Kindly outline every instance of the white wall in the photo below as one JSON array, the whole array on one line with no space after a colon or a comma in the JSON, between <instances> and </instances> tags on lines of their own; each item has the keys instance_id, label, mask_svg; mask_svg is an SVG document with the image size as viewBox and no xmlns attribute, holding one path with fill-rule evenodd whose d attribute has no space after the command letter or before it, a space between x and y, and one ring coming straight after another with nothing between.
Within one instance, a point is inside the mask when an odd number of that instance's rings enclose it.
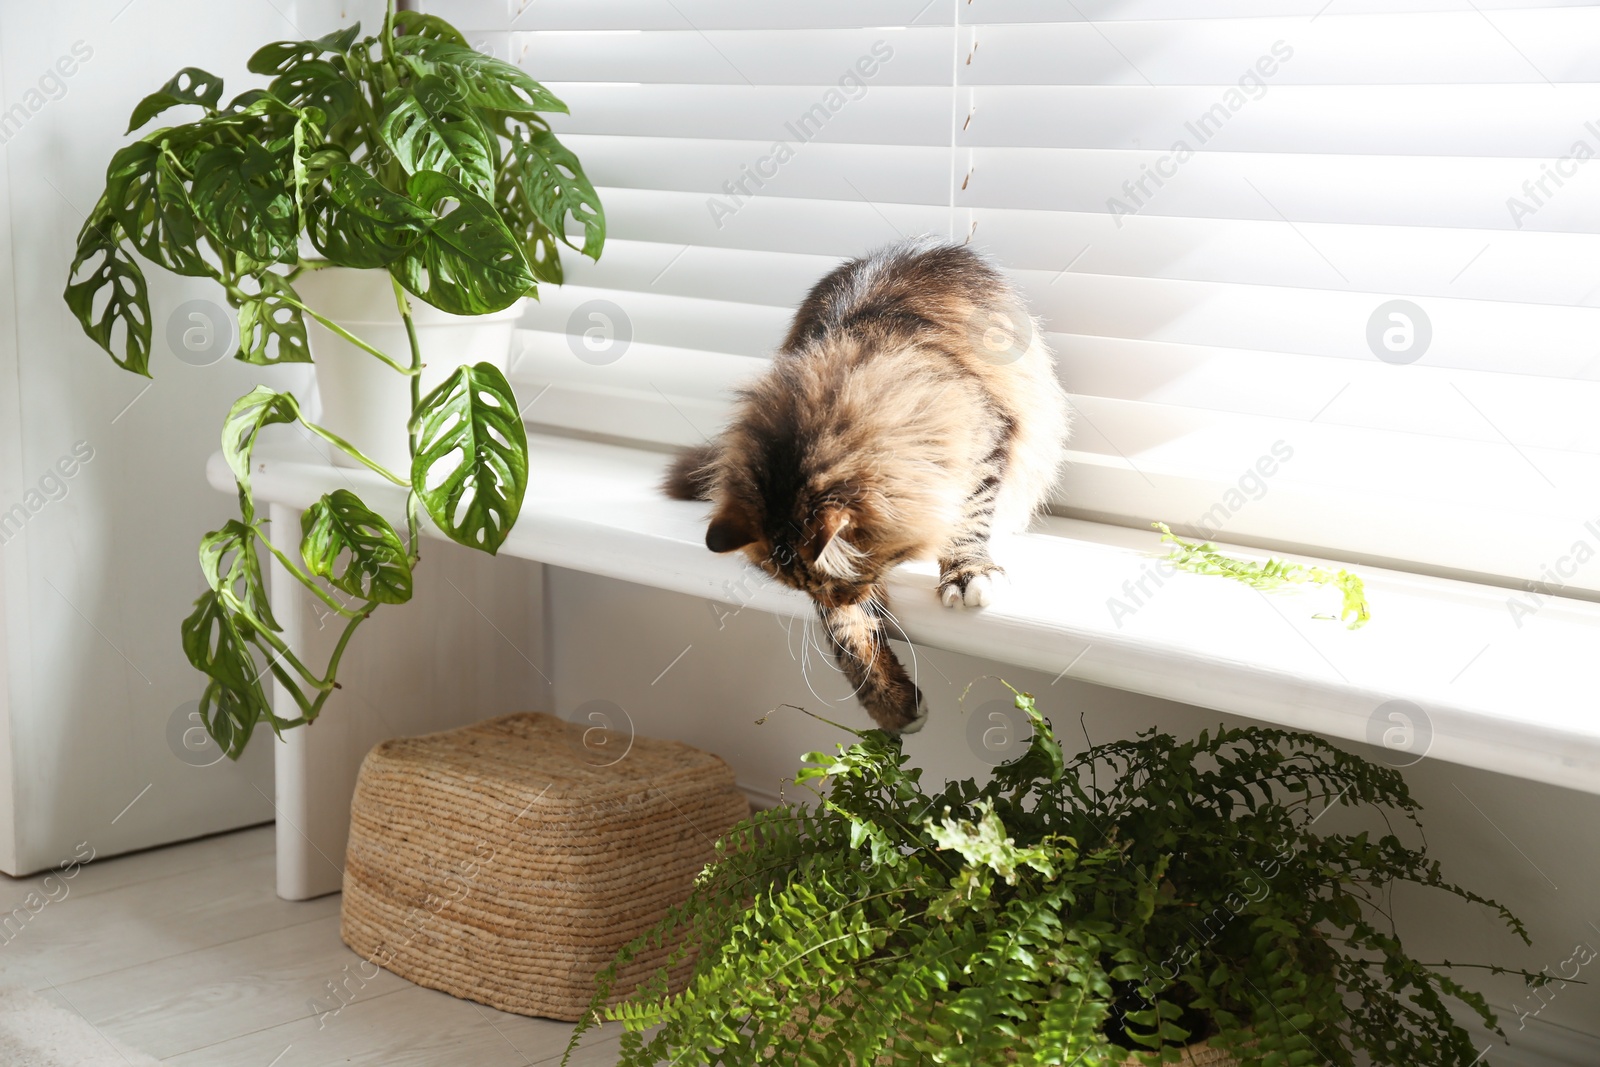
<instances>
[{"instance_id":1,"label":"white wall","mask_svg":"<svg viewBox=\"0 0 1600 1067\"><path fill-rule=\"evenodd\" d=\"M227 97L263 81L244 69L251 51L269 41L317 36L359 17L370 30L383 5L375 0L307 0L221 5L201 0L91 0L69 3L0 4L0 97L29 111L0 150L0 512L17 502L79 441L94 455L0 552L0 597L4 611L0 671L0 870L21 874L56 863L87 840L100 856L272 819L272 736L263 730L239 765L189 766L169 750L165 729L174 709L200 696L201 680L181 656L177 627L204 586L196 561L198 538L233 514L234 501L208 488L203 472L230 401L259 381L309 396L307 370L262 370L227 359L205 368L180 363L166 344L167 319L182 300L221 297L208 283L149 271L154 328L153 383L118 370L84 335L60 299L76 233L96 198L133 106L184 66L200 66L225 77ZM348 687L327 714L359 714L358 699L408 722L419 703L458 700L449 716L478 717L541 704L536 673L440 577L450 575L467 592L522 601L499 625L517 643L538 645L535 573L502 567L488 580L479 564L433 545L428 547L419 602L375 620L356 639L344 673ZM417 685L415 669L398 672L380 685L371 652L384 642L412 667L435 663L439 688ZM487 670L494 680L455 691L443 684L446 665L470 675ZM77 44L80 59L58 88L50 72Z\"/></svg>"},{"instance_id":2,"label":"white wall","mask_svg":"<svg viewBox=\"0 0 1600 1067\"><path fill-rule=\"evenodd\" d=\"M725 608L698 599L552 568L547 589L557 711L569 719L589 701L608 700L624 709L639 734L679 739L720 754L734 766L742 786L774 794L807 750L830 749L847 735L794 711L781 711L759 726L753 721L783 702L797 704L854 727L870 725L860 710L842 698L848 688L815 647L809 653L812 690L801 675L801 627L750 609L719 619ZM1557 969L1580 941L1600 948L1600 827L1600 798L1429 760L1405 772L1423 810L1429 852L1443 862L1446 877L1505 902L1526 921L1534 944L1529 948L1497 926L1485 910L1433 894L1404 894L1395 902L1402 936L1415 958ZM918 674L931 706L930 724L906 743L930 781L981 774L986 766L966 739L970 720L959 705L961 691L975 681L968 710L1003 695L995 674L1036 695L1069 748L1083 748L1078 716L1095 743L1127 737L1154 726L1184 737L1219 722L1244 724L1239 718L1021 670L942 651L918 648ZM1600 1063L1600 967L1590 964L1589 985L1546 991L1548 1006L1519 1034L1513 1004L1531 1012L1540 1004L1516 982L1463 971L1467 982L1488 992L1506 1014L1502 1024L1516 1041L1517 1053L1496 1051L1484 1061L1495 1065Z\"/></svg>"}]
</instances>

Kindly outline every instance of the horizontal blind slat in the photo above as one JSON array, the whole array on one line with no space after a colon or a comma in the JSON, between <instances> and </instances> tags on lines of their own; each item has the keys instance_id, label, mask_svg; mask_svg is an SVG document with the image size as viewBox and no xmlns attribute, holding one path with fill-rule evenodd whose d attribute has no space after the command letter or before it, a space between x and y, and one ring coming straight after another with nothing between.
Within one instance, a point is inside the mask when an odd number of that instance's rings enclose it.
<instances>
[{"instance_id":1,"label":"horizontal blind slat","mask_svg":"<svg viewBox=\"0 0 1600 1067\"><path fill-rule=\"evenodd\" d=\"M523 328L518 330L513 348L512 375L518 382L546 384L671 403L686 401L717 411L719 420L735 389L761 373L768 364L763 359L661 345L637 341L612 349L586 349L578 336L561 332ZM526 418L547 417L549 409L527 411ZM720 422L713 422L704 428L708 434L714 433Z\"/></svg>"},{"instance_id":2,"label":"horizontal blind slat","mask_svg":"<svg viewBox=\"0 0 1600 1067\"><path fill-rule=\"evenodd\" d=\"M755 250L610 239L599 262L575 255L563 259L568 284L593 289L640 291L768 306L790 313L817 280L840 263L843 257L799 254L768 249Z\"/></svg>"},{"instance_id":3,"label":"horizontal blind slat","mask_svg":"<svg viewBox=\"0 0 1600 1067\"><path fill-rule=\"evenodd\" d=\"M794 29L778 34L766 28L745 31L697 30L680 24L680 28L646 32L559 32L515 33L508 43L511 58L542 80L556 82L632 82L650 84L729 84L765 86L949 86L952 66L950 30L937 27L877 27L838 29Z\"/></svg>"},{"instance_id":4,"label":"horizontal blind slat","mask_svg":"<svg viewBox=\"0 0 1600 1067\"><path fill-rule=\"evenodd\" d=\"M521 320L524 328L581 336L596 325L611 330L615 336L669 348L755 356L769 355L781 340L792 313L788 309L704 298L693 298L627 289L607 290L568 284L557 288L547 287Z\"/></svg>"},{"instance_id":5,"label":"horizontal blind slat","mask_svg":"<svg viewBox=\"0 0 1600 1067\"><path fill-rule=\"evenodd\" d=\"M692 27L703 31L737 29L791 30L917 25L924 26L951 25L953 14L951 3L922 0L812 0L802 4L752 3L747 0L419 0L421 9L442 15L463 30L540 29L565 30L678 30Z\"/></svg>"},{"instance_id":6,"label":"horizontal blind slat","mask_svg":"<svg viewBox=\"0 0 1600 1067\"><path fill-rule=\"evenodd\" d=\"M684 139L658 137L564 134L561 140L582 158L586 173L596 185L645 190L693 192L721 199L732 205L753 196L859 200L863 197L943 207L949 203L950 159L948 146L818 143L784 139L787 151L776 150L773 141Z\"/></svg>"},{"instance_id":7,"label":"horizontal blind slat","mask_svg":"<svg viewBox=\"0 0 1600 1067\"><path fill-rule=\"evenodd\" d=\"M1265 495L1255 498L1250 466L1204 477L1149 469L1138 475L1119 465L1075 462L1067 470L1064 493L1055 506L1064 515L1141 527L1158 518L1202 536L1268 543L1274 550L1321 555L1410 569L1418 566L1470 580L1489 574L1522 583L1550 582L1549 567L1560 561L1564 576L1553 580L1569 594L1600 591L1600 577L1593 566L1574 569L1574 547L1581 544L1591 559L1600 537L1579 515L1540 513L1486 494L1473 501L1446 503L1412 492L1381 492L1364 483L1309 484L1285 476L1282 467Z\"/></svg>"},{"instance_id":8,"label":"horizontal blind slat","mask_svg":"<svg viewBox=\"0 0 1600 1067\"><path fill-rule=\"evenodd\" d=\"M1497 371L1462 371L1421 364L1398 366L1372 360L1297 359L1288 367L1283 353L1206 347L1066 334L1045 335L1059 361L1063 383L1072 394L1225 413L1281 418L1361 429L1402 429L1408 433L1555 450L1600 453L1600 421L1592 416L1600 407L1600 380L1559 381Z\"/></svg>"},{"instance_id":9,"label":"horizontal blind slat","mask_svg":"<svg viewBox=\"0 0 1600 1067\"><path fill-rule=\"evenodd\" d=\"M985 23L1125 22L1206 19L1250 19L1280 17L1300 17L1308 21L1328 16L1330 0L1076 0L1064 5L1057 0L983 0L982 6L961 4L959 11L960 24ZM1345 15L1368 14L1402 14L1426 12L1517 11L1542 8L1586 7L1593 0L1338 0L1336 12Z\"/></svg>"},{"instance_id":10,"label":"horizontal blind slat","mask_svg":"<svg viewBox=\"0 0 1600 1067\"><path fill-rule=\"evenodd\" d=\"M1120 231L1104 216L1094 214L976 211L974 241L1009 265L1058 273L1070 263L1073 273L1277 286L1336 291L1563 306L1582 305L1594 297L1600 277L1573 269L1576 264L1600 260L1600 235L1491 231L1430 227L1390 227L1247 220L1141 217L1126 219Z\"/></svg>"},{"instance_id":11,"label":"horizontal blind slat","mask_svg":"<svg viewBox=\"0 0 1600 1067\"><path fill-rule=\"evenodd\" d=\"M1249 416L1079 395L1071 399L1077 418L1071 448L1080 459L1093 456L1137 474L1153 470L1208 479L1220 471L1243 471L1281 439L1295 449L1294 479L1306 484L1363 486L1378 494L1419 495L1456 509L1484 501L1483 484L1496 485L1495 502L1539 513L1577 518L1585 513L1578 490L1600 483L1600 454L1514 446L1503 441L1442 438L1395 429L1364 429L1262 416Z\"/></svg>"},{"instance_id":12,"label":"horizontal blind slat","mask_svg":"<svg viewBox=\"0 0 1600 1067\"><path fill-rule=\"evenodd\" d=\"M1591 7L1504 12L1492 20L1473 10L1395 16L1327 14L1312 22L1303 18L1205 19L1153 22L975 25L959 80L966 85L1225 85L1254 77L1278 85L1584 82L1600 76L1600 57L1586 43L1600 34L1600 11ZM698 30L686 26L648 31L517 31L495 49L547 81L689 84L829 85L853 75L871 84L948 85L951 77L952 44L948 28L931 26L772 30ZM1283 43L1286 58L1276 62L1271 45Z\"/></svg>"},{"instance_id":13,"label":"horizontal blind slat","mask_svg":"<svg viewBox=\"0 0 1600 1067\"><path fill-rule=\"evenodd\" d=\"M1225 218L1520 231L1600 233L1600 165L1561 156L1548 158L1204 152L1180 160L1174 152L1094 149L978 148L962 157L970 177L956 195L958 206L1105 214L1112 223L1133 216ZM1600 155L1600 135L1584 132L1584 143ZM773 189L781 196L785 175L780 173Z\"/></svg>"},{"instance_id":14,"label":"horizontal blind slat","mask_svg":"<svg viewBox=\"0 0 1600 1067\"><path fill-rule=\"evenodd\" d=\"M1197 85L1234 83L1251 76L1278 85L1584 82L1600 77L1600 56L1589 44L1600 35L1600 11L1590 6L1499 12L1492 17L1474 9L1412 14L1391 11L1353 16L1341 5L1310 21L1302 16L1132 22L975 25L971 60L960 69L963 85ZM1270 46L1282 41L1289 57L1277 62Z\"/></svg>"},{"instance_id":15,"label":"horizontal blind slat","mask_svg":"<svg viewBox=\"0 0 1600 1067\"><path fill-rule=\"evenodd\" d=\"M879 189L868 173L850 181L862 191L860 200L804 201L756 196L747 199L662 191L602 188L598 191L607 210L608 233L627 240L663 242L677 245L778 251L814 255L850 257L903 236L948 232L950 211L941 205L898 204L878 197ZM717 203L733 209L725 213L715 210Z\"/></svg>"},{"instance_id":16,"label":"horizontal blind slat","mask_svg":"<svg viewBox=\"0 0 1600 1067\"><path fill-rule=\"evenodd\" d=\"M636 393L616 393L586 385L541 382L535 379L512 378L519 395L531 398L524 420L535 428L615 438L661 446L691 446L703 444L726 419L726 405L676 398L672 400Z\"/></svg>"},{"instance_id":17,"label":"horizontal blind slat","mask_svg":"<svg viewBox=\"0 0 1600 1067\"><path fill-rule=\"evenodd\" d=\"M1053 284L1046 272L1016 272L1037 313L1045 318L1052 329L1071 333L1282 352L1289 367L1295 355L1337 357L1365 362L1376 358L1366 335L1369 322L1392 294L1085 275L1068 272ZM1428 365L1470 370L1503 370L1565 378L1593 376L1600 368L1593 341L1600 328L1600 307L1530 306L1507 302L1430 298L1416 302L1431 324L1431 340L1421 357Z\"/></svg>"},{"instance_id":18,"label":"horizontal blind slat","mask_svg":"<svg viewBox=\"0 0 1600 1067\"><path fill-rule=\"evenodd\" d=\"M984 0L981 5L954 4L940 0L808 0L803 4L752 3L747 0L419 0L420 9L442 15L464 30L529 29L604 29L675 30L691 26L701 30L754 29L780 30L849 27L950 25L957 12L963 23L995 23L1114 22L1211 18L1316 17L1327 8L1327 0L1072 0ZM1588 6L1589 0L1338 0L1341 14L1496 11Z\"/></svg>"},{"instance_id":19,"label":"horizontal blind slat","mask_svg":"<svg viewBox=\"0 0 1600 1067\"><path fill-rule=\"evenodd\" d=\"M984 86L969 89L975 108L971 122L958 136L958 147L1169 148L1181 142L1193 151L1427 155L1547 158L1564 155L1600 115L1600 84L1549 84L1537 82L1508 85L1383 85L1315 86L1266 84L1247 93L1237 87L1095 86ZM881 95L918 90L883 88Z\"/></svg>"},{"instance_id":20,"label":"horizontal blind slat","mask_svg":"<svg viewBox=\"0 0 1600 1067\"><path fill-rule=\"evenodd\" d=\"M675 85L643 86L550 81L546 85L570 107L571 116L550 115L552 126L559 135L570 132L638 136L661 136L751 140L766 143L777 141L878 144L949 145L950 135L950 88L877 85L855 91L854 97L830 86Z\"/></svg>"}]
</instances>

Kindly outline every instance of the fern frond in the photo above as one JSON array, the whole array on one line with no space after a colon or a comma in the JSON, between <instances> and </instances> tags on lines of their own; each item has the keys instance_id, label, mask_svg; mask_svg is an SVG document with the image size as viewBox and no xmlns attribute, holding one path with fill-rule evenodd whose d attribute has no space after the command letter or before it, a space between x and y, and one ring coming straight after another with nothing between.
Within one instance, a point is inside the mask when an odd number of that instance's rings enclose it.
<instances>
[{"instance_id":1,"label":"fern frond","mask_svg":"<svg viewBox=\"0 0 1600 1067\"><path fill-rule=\"evenodd\" d=\"M1366 599L1363 580L1357 575L1342 568L1336 571L1274 558L1261 562L1240 559L1221 553L1211 542L1195 543L1178 538L1165 523L1156 522L1151 525L1162 533L1162 542L1172 544L1173 550L1166 560L1178 568L1195 573L1226 577L1260 590L1276 590L1288 585L1308 583L1333 587L1340 593L1342 602L1339 618L1346 620L1349 629L1361 628L1370 618L1370 609Z\"/></svg>"}]
</instances>

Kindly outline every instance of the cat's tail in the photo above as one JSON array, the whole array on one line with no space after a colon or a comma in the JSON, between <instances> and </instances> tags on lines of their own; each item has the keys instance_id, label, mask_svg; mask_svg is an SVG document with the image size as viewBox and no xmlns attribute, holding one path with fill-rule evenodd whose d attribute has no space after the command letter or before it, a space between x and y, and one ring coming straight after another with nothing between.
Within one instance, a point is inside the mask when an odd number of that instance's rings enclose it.
<instances>
[{"instance_id":1,"label":"cat's tail","mask_svg":"<svg viewBox=\"0 0 1600 1067\"><path fill-rule=\"evenodd\" d=\"M707 501L711 499L714 475L714 464L718 455L716 446L711 444L686 448L680 452L669 467L662 484L662 488L666 495L674 499Z\"/></svg>"}]
</instances>

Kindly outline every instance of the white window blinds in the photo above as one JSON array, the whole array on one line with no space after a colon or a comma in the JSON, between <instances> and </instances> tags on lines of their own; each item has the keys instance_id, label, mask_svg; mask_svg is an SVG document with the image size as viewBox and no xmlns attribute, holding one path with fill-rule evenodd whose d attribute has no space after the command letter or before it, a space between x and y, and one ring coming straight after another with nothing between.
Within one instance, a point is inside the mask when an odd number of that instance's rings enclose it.
<instances>
[{"instance_id":1,"label":"white window blinds","mask_svg":"<svg viewBox=\"0 0 1600 1067\"><path fill-rule=\"evenodd\" d=\"M1588 4L1468 0L837 0L791 4L698 0L460 0L425 5L459 24L479 46L519 62L572 107L552 124L601 190L611 234L598 265L568 253L566 286L545 288L523 335L517 383L533 425L668 444L697 441L719 428L729 387L761 368L806 287L838 262L902 235L936 231L971 240L1013 273L1044 320L1078 415L1072 459L1057 502L1061 512L1143 526L1155 518L1222 537L1479 576L1544 592L1600 592L1600 165L1600 10Z\"/></svg>"}]
</instances>

